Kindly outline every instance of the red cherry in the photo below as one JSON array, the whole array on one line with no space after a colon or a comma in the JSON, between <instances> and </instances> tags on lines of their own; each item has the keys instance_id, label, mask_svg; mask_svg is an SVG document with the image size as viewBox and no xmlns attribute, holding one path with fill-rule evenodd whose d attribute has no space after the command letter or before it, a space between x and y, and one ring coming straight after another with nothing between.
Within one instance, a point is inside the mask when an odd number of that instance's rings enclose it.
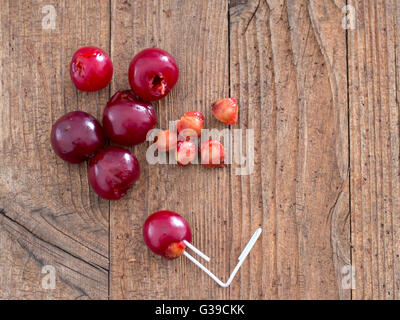
<instances>
[{"instance_id":1,"label":"red cherry","mask_svg":"<svg viewBox=\"0 0 400 320\"><path fill-rule=\"evenodd\" d=\"M149 101L158 100L166 96L175 85L178 80L179 74L179 70L175 59L167 52L163 50L155 48L150 48L139 52L132 60L129 67L129 82L133 91L142 98Z\"/></svg>"},{"instance_id":2,"label":"red cherry","mask_svg":"<svg viewBox=\"0 0 400 320\"><path fill-rule=\"evenodd\" d=\"M105 134L114 142L124 146L130 146L142 143L146 140L146 136L149 130L153 129L157 121L157 115L151 103L140 100L136 97L132 91L128 90L129 91L118 91L108 102L103 115L103 125Z\"/></svg>"},{"instance_id":3,"label":"red cherry","mask_svg":"<svg viewBox=\"0 0 400 320\"><path fill-rule=\"evenodd\" d=\"M106 87L111 81L113 73L113 67L112 62L107 53L100 49L95 47L84 47L75 52L70 64L70 76L77 89L84 91L91 92L100 90Z\"/></svg>"},{"instance_id":4,"label":"red cherry","mask_svg":"<svg viewBox=\"0 0 400 320\"><path fill-rule=\"evenodd\" d=\"M102 150L90 161L88 173L90 183L95 192L101 197L108 200L117 200L125 196L128 191L139 177L140 173L140 166L135 156L127 149L112 146Z\"/></svg>"},{"instance_id":5,"label":"red cherry","mask_svg":"<svg viewBox=\"0 0 400 320\"><path fill-rule=\"evenodd\" d=\"M51 135L51 144L56 154L64 160L71 163L79 163L88 159L104 146L105 140L103 132L100 123L92 116L86 112L78 111L74 111L63 116L56 121L52 128Z\"/></svg>"},{"instance_id":6,"label":"red cherry","mask_svg":"<svg viewBox=\"0 0 400 320\"><path fill-rule=\"evenodd\" d=\"M147 218L143 227L143 235L146 245L155 253L164 257L165 259L170 260L174 259L182 255L186 247L183 241L192 242L192 235L190 227L185 219L177 213L170 211L160 211L154 213Z\"/></svg>"}]
</instances>

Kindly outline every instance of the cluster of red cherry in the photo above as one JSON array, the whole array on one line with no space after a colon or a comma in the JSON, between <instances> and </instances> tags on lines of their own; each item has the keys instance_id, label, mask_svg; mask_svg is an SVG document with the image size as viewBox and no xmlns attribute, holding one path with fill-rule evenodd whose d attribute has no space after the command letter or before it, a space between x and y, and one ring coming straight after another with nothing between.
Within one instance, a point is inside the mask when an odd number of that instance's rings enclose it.
<instances>
[{"instance_id":1,"label":"cluster of red cherry","mask_svg":"<svg viewBox=\"0 0 400 320\"><path fill-rule=\"evenodd\" d=\"M170 54L163 50L151 47L140 52L131 61L128 74L131 90L117 91L108 102L103 113L103 126L90 114L80 111L71 112L58 119L53 126L51 134L51 143L56 154L66 161L72 163L79 163L90 159L88 177L93 190L101 197L108 200L117 200L124 196L139 177L140 166L135 156L127 149L114 146L105 147L106 137L115 143L127 147L137 145L144 142L149 131L155 127L157 120L157 115L150 101L158 100L166 96L178 81L179 71L176 61ZM97 47L83 47L75 53L70 64L70 76L77 89L90 92L103 89L110 83L113 73L113 64L107 53ZM177 163L182 166L188 165L195 158L198 149L193 140L193 133L199 137L204 126L204 116L199 112L193 111L185 114L177 123L177 133L167 130L160 133L156 139L156 146L161 151L175 150ZM224 167L224 148L220 142L213 140L202 142L200 150L202 162L207 167ZM238 107L235 98L221 99L213 104L212 111L216 118L225 123L230 124L236 123L238 115Z\"/></svg>"},{"instance_id":2,"label":"cluster of red cherry","mask_svg":"<svg viewBox=\"0 0 400 320\"><path fill-rule=\"evenodd\" d=\"M77 111L66 114L54 123L51 133L51 144L56 154L64 160L71 163L79 163L89 159L88 177L93 190L101 197L108 200L117 200L124 196L139 177L140 166L136 157L128 150L122 147L110 146L105 147L107 136L112 142L126 147L136 145L144 142L149 131L155 127L157 120L157 115L150 101L158 100L166 96L178 81L179 71L176 61L169 53L157 48L150 48L139 52L131 61L128 74L131 90L116 92L108 102L103 113L102 125L91 115L85 112ZM178 165L185 166L191 163L200 149L202 164L212 168L224 166L224 149L221 143L215 140L204 141L199 149L192 140L193 136L199 137L204 126L204 117L199 111L186 112L177 123L176 133L168 130L160 132L156 139L156 145L159 151L167 152L174 149ZM173 259L183 254L187 245L193 249L199 251L190 245L191 237L190 227L180 215L170 211L161 211L150 216L146 221L143 228L143 235L146 243L152 251L168 259ZM113 64L107 53L97 47L83 47L75 53L70 64L70 76L77 89L88 92L98 91L107 87L113 77ZM236 123L238 118L238 106L235 98L227 98L215 102L212 107L213 114L220 121L229 125Z\"/></svg>"},{"instance_id":3,"label":"cluster of red cherry","mask_svg":"<svg viewBox=\"0 0 400 320\"><path fill-rule=\"evenodd\" d=\"M160 99L167 95L177 82L179 74L178 67L173 57L163 50L153 48L141 51L132 60L129 67L129 82L132 90L120 91L114 94L105 107L103 115L103 126L90 114L80 111L75 111L67 114L56 121L52 128L51 135L51 143L56 154L66 161L72 163L79 163L90 159L88 176L91 186L98 195L107 200L117 200L124 196L138 178L140 173L140 166L135 156L128 150L124 148L113 146L104 147L107 137L112 141L123 146L131 146L143 143L146 139L147 132L155 127L157 120L157 115L150 101ZM84 91L91 92L103 89L110 83L113 73L113 64L107 53L97 47L85 47L78 50L74 55L70 64L70 72L71 78L77 89Z\"/></svg>"}]
</instances>

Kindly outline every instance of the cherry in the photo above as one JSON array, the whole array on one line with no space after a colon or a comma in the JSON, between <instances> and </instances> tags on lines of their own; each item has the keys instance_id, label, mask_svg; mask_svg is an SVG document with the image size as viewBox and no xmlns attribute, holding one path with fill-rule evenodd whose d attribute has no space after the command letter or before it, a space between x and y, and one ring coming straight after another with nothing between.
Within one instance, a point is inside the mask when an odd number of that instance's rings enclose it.
<instances>
[{"instance_id":1,"label":"cherry","mask_svg":"<svg viewBox=\"0 0 400 320\"><path fill-rule=\"evenodd\" d=\"M110 146L104 149L90 160L88 174L90 183L95 192L101 197L108 200L117 200L125 196L128 191L139 177L140 173L140 167L136 158L129 150L119 147Z\"/></svg>"},{"instance_id":2,"label":"cherry","mask_svg":"<svg viewBox=\"0 0 400 320\"><path fill-rule=\"evenodd\" d=\"M166 96L175 85L178 80L179 74L179 70L175 59L167 52L163 50L155 48L149 48L138 53L132 60L129 67L129 82L133 91L142 98L149 101L158 100Z\"/></svg>"},{"instance_id":3,"label":"cherry","mask_svg":"<svg viewBox=\"0 0 400 320\"><path fill-rule=\"evenodd\" d=\"M130 146L142 143L146 140L146 136L149 130L153 129L157 121L157 115L151 103L143 101L136 97L132 91L129 90L125 91L118 91L108 102L103 115L103 124L105 134L114 142L124 146Z\"/></svg>"},{"instance_id":4,"label":"cherry","mask_svg":"<svg viewBox=\"0 0 400 320\"><path fill-rule=\"evenodd\" d=\"M107 53L100 49L95 47L83 47L75 52L70 64L70 75L73 82L77 89L88 92L98 91L106 87L111 81L113 73L113 67L112 62Z\"/></svg>"},{"instance_id":5,"label":"cherry","mask_svg":"<svg viewBox=\"0 0 400 320\"><path fill-rule=\"evenodd\" d=\"M204 127L204 118L203 114L197 111L192 111L184 114L184 115L177 123L177 132L180 133L184 130L186 129L190 129L196 132L198 136L201 136L201 131Z\"/></svg>"},{"instance_id":6,"label":"cherry","mask_svg":"<svg viewBox=\"0 0 400 320\"><path fill-rule=\"evenodd\" d=\"M147 218L143 227L143 235L146 245L156 254L160 255L166 259L171 260L177 258L182 255L186 247L183 241L191 242L192 238L192 235L190 227L185 219L177 213L170 211L160 211L154 213Z\"/></svg>"},{"instance_id":7,"label":"cherry","mask_svg":"<svg viewBox=\"0 0 400 320\"><path fill-rule=\"evenodd\" d=\"M173 149L177 146L177 135L175 132L167 130L163 130L165 131L160 131L156 138L157 138L156 142L156 146L158 150L163 152L167 152Z\"/></svg>"},{"instance_id":8,"label":"cherry","mask_svg":"<svg viewBox=\"0 0 400 320\"><path fill-rule=\"evenodd\" d=\"M224 148L222 144L218 141L214 140L210 140L208 141L203 141L201 144L200 150L201 156L201 162L205 167L212 168L222 168L226 166L224 162Z\"/></svg>"},{"instance_id":9,"label":"cherry","mask_svg":"<svg viewBox=\"0 0 400 320\"><path fill-rule=\"evenodd\" d=\"M92 116L86 112L78 111L74 111L63 116L56 121L53 126L51 132L51 142L53 149L58 156L64 160L71 163L79 163L88 159L104 146L105 140L103 132L100 123Z\"/></svg>"}]
</instances>

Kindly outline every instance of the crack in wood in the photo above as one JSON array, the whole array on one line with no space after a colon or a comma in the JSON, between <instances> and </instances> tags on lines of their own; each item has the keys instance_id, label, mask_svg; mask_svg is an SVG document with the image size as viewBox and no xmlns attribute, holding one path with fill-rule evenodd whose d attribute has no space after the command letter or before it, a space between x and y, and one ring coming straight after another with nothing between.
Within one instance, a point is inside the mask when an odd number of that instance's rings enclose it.
<instances>
[{"instance_id":1,"label":"crack in wood","mask_svg":"<svg viewBox=\"0 0 400 320\"><path fill-rule=\"evenodd\" d=\"M10 222L20 227L35 238L44 243L56 249L61 251L66 254L92 267L102 271L106 272L110 271L108 269L95 263L89 262L58 246L44 239L30 230L25 226L14 219L8 216L5 211L4 208L0 208L0 215L6 219Z\"/></svg>"}]
</instances>

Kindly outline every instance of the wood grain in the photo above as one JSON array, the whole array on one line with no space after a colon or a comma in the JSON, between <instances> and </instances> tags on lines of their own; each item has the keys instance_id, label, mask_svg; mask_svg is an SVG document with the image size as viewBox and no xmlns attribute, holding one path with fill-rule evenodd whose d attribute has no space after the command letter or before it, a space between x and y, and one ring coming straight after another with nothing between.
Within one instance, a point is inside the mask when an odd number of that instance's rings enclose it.
<instances>
[{"instance_id":1,"label":"wood grain","mask_svg":"<svg viewBox=\"0 0 400 320\"><path fill-rule=\"evenodd\" d=\"M90 43L107 49L109 45L109 4L96 1L65 1L54 3L57 16L55 29L42 29L42 8L50 3L44 1L1 1L1 82L0 149L1 157L0 176L1 180L0 193L1 242L5 244L2 254L14 259L0 259L0 270L5 272L13 268L11 278L1 276L0 288L8 288L1 291L0 298L45 298L60 297L72 299L79 297L105 299L108 295L108 202L99 200L89 189L86 164L76 166L68 165L56 157L51 148L49 139L52 123L64 113L79 109L100 116L102 107L109 97L109 92L90 94L77 92L69 78L68 63L76 48ZM41 291L39 278L44 277L40 272L43 265L53 264L57 271L59 289L54 293Z\"/></svg>"},{"instance_id":2,"label":"wood grain","mask_svg":"<svg viewBox=\"0 0 400 320\"><path fill-rule=\"evenodd\" d=\"M400 295L400 110L399 106L400 6L397 0L364 1L360 0L212 0L208 1L172 0L46 1L0 0L0 299L399 299ZM160 47L174 55L180 67L180 80L169 96L156 104L159 128L164 128L188 111L199 110L206 116L206 128L227 128L213 117L210 108L213 101L226 96L237 97L240 105L239 122L229 129L243 129L242 150L252 146L246 140L248 128L254 132L254 165L250 174L238 175L236 171L249 163L248 150L240 158L233 149L233 164L227 168L211 170L198 165L182 168L175 165L149 165L146 160L147 143L132 149L142 165L141 177L127 197L117 202L103 201L94 194L87 181L87 164L67 165L52 152L49 141L50 128L56 119L67 112L80 109L100 117L110 94L128 88L127 70L131 57L146 47ZM189 221L194 235L193 243L211 257L210 270L225 280L236 263L239 254L256 228L263 227L262 236L230 287L222 289L185 258L167 262L146 249L140 230L148 215L163 208L181 213ZM69 77L68 63L75 50L86 45L94 45L109 51L114 63L114 77L110 87L97 93L84 93L76 90ZM54 4L57 16L55 30L42 29L42 7ZM41 285L45 264L56 267L56 290L46 290ZM346 3L355 9L355 28L345 30L342 25ZM355 276L351 290L345 286L348 266L352 266Z\"/></svg>"},{"instance_id":3,"label":"wood grain","mask_svg":"<svg viewBox=\"0 0 400 320\"><path fill-rule=\"evenodd\" d=\"M112 48L123 48L122 52L114 55L128 64L133 53L147 46L161 46L174 54L183 68L179 84L170 97L158 106L161 127L194 107L206 113L208 128L219 125L210 116L209 104L215 99L226 95L228 82L223 78L229 73L230 94L238 98L241 106L240 123L233 128L254 129L255 141L255 160L253 174L236 176L237 164L229 169L210 171L200 167L180 168L168 166L146 167L138 186L128 198L111 206L111 298L207 298L211 299L308 298L349 298L350 293L341 289L340 268L349 262L348 183L347 124L345 38L345 32L341 27L340 7L333 5L322 6L318 3L265 1L232 2L229 9L229 35L227 29L226 7L218 1L208 1L196 8L189 2L182 2L177 8L174 2L154 2L134 6L116 1L113 7L113 33L132 32L136 37L114 38ZM255 248L231 288L221 289L185 259L166 262L144 250L141 238L141 225L151 212L165 208L181 212L190 221L195 233L194 243L211 255L211 268L217 275L228 275L244 245L257 227L264 227L263 239ZM114 80L114 88L126 86L126 69ZM134 148L143 164L145 147ZM162 37L172 28L178 36ZM327 36L329 27L336 28L336 35ZM332 10L333 18L324 16L325 10ZM182 37L184 42L190 41L190 47L180 45ZM228 64L226 50L229 42L230 59ZM129 257L136 258L136 263L128 264ZM336 57L334 49L344 50ZM195 291L190 281L197 283Z\"/></svg>"},{"instance_id":4,"label":"wood grain","mask_svg":"<svg viewBox=\"0 0 400 320\"><path fill-rule=\"evenodd\" d=\"M105 299L107 295L107 284L108 272L101 267L92 264L72 255L64 249L55 246L41 239L37 235L30 232L24 227L4 216L0 216L0 253L1 269L0 282L1 286L0 299L79 299ZM50 275L45 267L50 266L55 267L55 289L50 289L42 284L46 276Z\"/></svg>"},{"instance_id":5,"label":"wood grain","mask_svg":"<svg viewBox=\"0 0 400 320\"><path fill-rule=\"evenodd\" d=\"M356 12L356 29L348 31L348 40L350 124L352 233L353 250L352 251L355 279L353 299L400 299L400 275L399 271L400 239L399 229L400 225L400 211L399 126L399 43L400 9L398 1L350 1Z\"/></svg>"},{"instance_id":6,"label":"wood grain","mask_svg":"<svg viewBox=\"0 0 400 320\"><path fill-rule=\"evenodd\" d=\"M264 229L262 246L257 249L250 261L250 271L244 269L241 274L241 293L234 298L299 299L317 299L350 298L349 292L341 290L340 268L349 261L350 248L347 240L350 232L346 219L348 215L347 152L347 132L341 121L347 121L346 87L345 32L340 27L340 8L334 4L324 4L320 2L248 1L231 8L231 75L232 95L238 97L242 106L240 127L255 128L255 169L253 174L247 177L232 176L233 209L241 218L236 220L235 242L241 245L259 223Z\"/></svg>"},{"instance_id":7,"label":"wood grain","mask_svg":"<svg viewBox=\"0 0 400 320\"><path fill-rule=\"evenodd\" d=\"M232 239L229 178L229 170L212 170L196 165L186 168L182 168L175 165L148 165L145 158L146 144L133 149L142 166L141 177L134 189L124 200L111 203L111 236L110 255L111 267L110 298L115 299L127 298L154 299L158 298L180 299L229 298L229 291L216 287L211 279L197 270L192 263L183 258L172 261L166 261L148 251L142 239L141 228L148 215L155 211L167 209L181 213L191 225L194 237L193 243L201 249L206 251L213 261L211 267L214 272L222 277L227 277L230 271L229 248ZM117 69L113 83L113 91L128 87L127 70L130 61L135 54L146 47L161 47L175 56L180 67L180 78L177 85L168 97L155 105L158 112L158 127L167 128L168 122L178 119L187 111L197 110L204 113L207 127L222 128L213 117L210 111L210 104L219 97L228 96L229 73L228 66L228 29L227 2L219 1L202 1L197 3L189 1L145 1L141 2L125 1L113 1L112 16L113 59L118 60L121 67ZM136 259L136 263L128 264L130 258Z\"/></svg>"}]
</instances>

